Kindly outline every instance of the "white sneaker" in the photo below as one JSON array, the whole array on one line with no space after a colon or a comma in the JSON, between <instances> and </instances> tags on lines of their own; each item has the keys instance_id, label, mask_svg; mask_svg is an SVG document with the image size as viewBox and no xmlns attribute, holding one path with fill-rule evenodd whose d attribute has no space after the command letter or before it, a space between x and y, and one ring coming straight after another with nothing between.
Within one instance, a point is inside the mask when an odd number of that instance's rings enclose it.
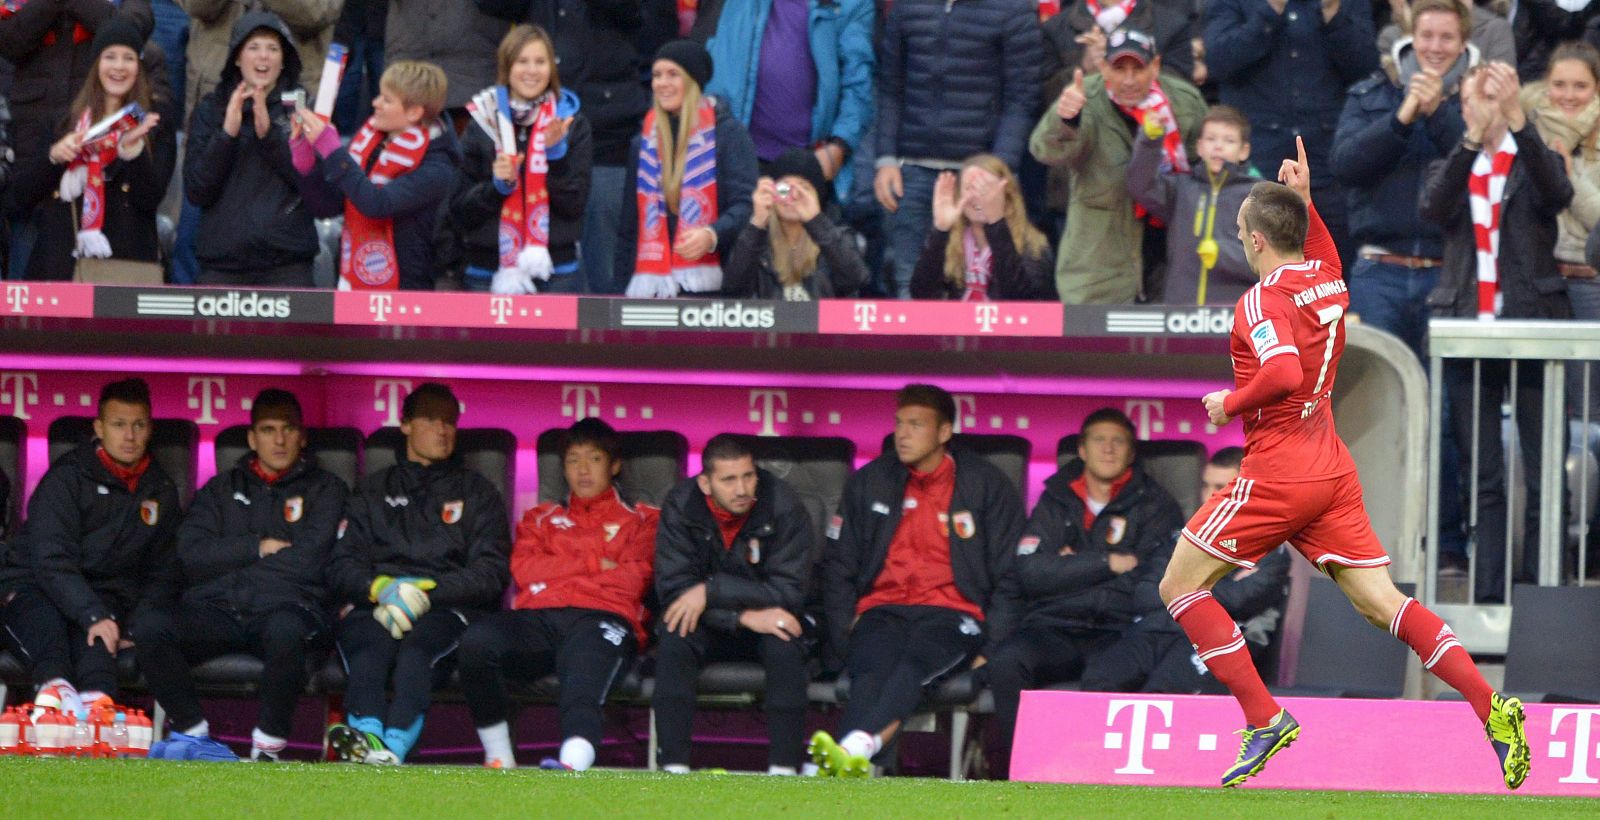
<instances>
[{"instance_id":1,"label":"white sneaker","mask_svg":"<svg viewBox=\"0 0 1600 820\"><path fill-rule=\"evenodd\" d=\"M401 760L392 751L385 749L371 751L367 754L362 762L368 765L387 765L396 766L401 765Z\"/></svg>"}]
</instances>

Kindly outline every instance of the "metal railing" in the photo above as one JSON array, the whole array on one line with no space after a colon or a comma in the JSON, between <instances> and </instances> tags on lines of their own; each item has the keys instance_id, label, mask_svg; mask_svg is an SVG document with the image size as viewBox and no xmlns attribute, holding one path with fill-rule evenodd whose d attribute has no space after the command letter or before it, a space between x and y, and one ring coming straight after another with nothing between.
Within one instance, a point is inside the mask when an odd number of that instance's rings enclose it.
<instances>
[{"instance_id":1,"label":"metal railing","mask_svg":"<svg viewBox=\"0 0 1600 820\"><path fill-rule=\"evenodd\" d=\"M1563 560L1573 539L1576 543L1575 561L1566 567L1575 583L1583 584L1588 574L1587 552L1590 517L1594 510L1590 410L1592 394L1589 361L1600 361L1600 323L1536 320L1432 319L1429 334L1430 394L1429 425L1430 435L1423 601L1451 624L1467 649L1473 653L1504 654L1509 633L1511 590L1520 566L1518 551L1536 551L1535 581L1549 587L1563 583ZM1441 438L1445 431L1447 362L1471 360L1471 406L1451 406L1451 413L1471 413L1471 437L1455 442L1460 458L1459 480L1464 489L1462 514L1469 540L1465 585L1441 579ZM1478 469L1486 362L1507 368L1503 406L1493 413L1503 454L1505 529L1503 544L1485 544L1479 539L1480 501ZM1529 402L1522 409L1522 422L1531 423L1536 409L1538 431L1517 430L1519 388L1542 377L1537 409ZM1576 380L1583 399L1571 417L1575 449L1570 452L1566 370L1569 362L1581 367ZM1501 550L1503 578L1495 579L1486 596L1477 583L1488 550ZM1537 543L1526 543L1522 537L1530 488L1537 486ZM1538 444L1539 475L1524 476L1519 441ZM1485 603L1477 599L1499 595L1500 601ZM1564 507L1573 512L1570 528Z\"/></svg>"}]
</instances>

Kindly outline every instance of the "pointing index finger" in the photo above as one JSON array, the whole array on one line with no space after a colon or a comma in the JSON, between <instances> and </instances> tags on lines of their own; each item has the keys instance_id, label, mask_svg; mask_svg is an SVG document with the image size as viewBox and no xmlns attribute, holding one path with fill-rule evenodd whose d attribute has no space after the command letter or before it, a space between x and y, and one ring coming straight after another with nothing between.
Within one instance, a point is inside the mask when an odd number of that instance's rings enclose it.
<instances>
[{"instance_id":1,"label":"pointing index finger","mask_svg":"<svg viewBox=\"0 0 1600 820\"><path fill-rule=\"evenodd\" d=\"M1298 156L1297 161L1299 165L1303 167L1308 165L1308 160L1302 137L1297 135L1296 140L1297 152Z\"/></svg>"}]
</instances>

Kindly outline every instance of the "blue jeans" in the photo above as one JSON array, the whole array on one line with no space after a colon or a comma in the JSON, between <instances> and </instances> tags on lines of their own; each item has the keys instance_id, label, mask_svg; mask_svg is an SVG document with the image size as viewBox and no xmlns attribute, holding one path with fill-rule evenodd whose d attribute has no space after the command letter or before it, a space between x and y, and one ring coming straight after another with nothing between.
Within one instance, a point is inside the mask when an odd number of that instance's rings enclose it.
<instances>
[{"instance_id":1,"label":"blue jeans","mask_svg":"<svg viewBox=\"0 0 1600 820\"><path fill-rule=\"evenodd\" d=\"M8 269L4 273L4 278L16 280L25 279L27 268L36 239L36 227L31 214L12 216L9 221L11 242L9 250Z\"/></svg>"},{"instance_id":2,"label":"blue jeans","mask_svg":"<svg viewBox=\"0 0 1600 820\"><path fill-rule=\"evenodd\" d=\"M887 216L885 228L889 253L893 257L888 263L886 280L892 285L894 297L909 300L912 274L931 226L932 218L931 202L935 183L940 171L908 164L901 167L903 191L898 210Z\"/></svg>"},{"instance_id":3,"label":"blue jeans","mask_svg":"<svg viewBox=\"0 0 1600 820\"><path fill-rule=\"evenodd\" d=\"M171 280L173 284L195 284L198 280L200 271L195 250L201 215L201 209L184 197L182 201L182 205L173 248L171 264Z\"/></svg>"},{"instance_id":4,"label":"blue jeans","mask_svg":"<svg viewBox=\"0 0 1600 820\"><path fill-rule=\"evenodd\" d=\"M623 190L627 182L627 168L623 166L595 165L591 171L591 182L579 251L589 294L622 294L626 287L626 282L614 282L615 256L624 198L633 192Z\"/></svg>"},{"instance_id":5,"label":"blue jeans","mask_svg":"<svg viewBox=\"0 0 1600 820\"><path fill-rule=\"evenodd\" d=\"M1414 269L1358 258L1347 278L1350 294L1350 311L1359 315L1362 323L1386 331L1400 338L1422 361L1427 361L1423 346L1429 317L1427 298L1437 283L1439 272L1438 267Z\"/></svg>"},{"instance_id":6,"label":"blue jeans","mask_svg":"<svg viewBox=\"0 0 1600 820\"><path fill-rule=\"evenodd\" d=\"M180 130L186 122L186 50L190 28L190 19L187 13L177 5L176 0L152 0L154 19L154 29L150 39L160 47L165 54L170 81L178 114L177 124Z\"/></svg>"},{"instance_id":7,"label":"blue jeans","mask_svg":"<svg viewBox=\"0 0 1600 820\"><path fill-rule=\"evenodd\" d=\"M336 100L333 121L340 134L353 134L366 119L370 112L370 103L378 94L378 84L385 67L384 41L380 38L366 38L362 37L349 44L345 70Z\"/></svg>"}]
</instances>

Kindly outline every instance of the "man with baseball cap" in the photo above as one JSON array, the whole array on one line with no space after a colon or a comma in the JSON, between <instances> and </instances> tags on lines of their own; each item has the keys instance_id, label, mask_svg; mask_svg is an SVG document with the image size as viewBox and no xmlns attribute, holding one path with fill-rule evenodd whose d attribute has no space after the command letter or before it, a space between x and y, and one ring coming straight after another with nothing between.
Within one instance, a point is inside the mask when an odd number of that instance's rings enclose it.
<instances>
[{"instance_id":1,"label":"man with baseball cap","mask_svg":"<svg viewBox=\"0 0 1600 820\"><path fill-rule=\"evenodd\" d=\"M1126 191L1126 169L1138 129L1163 140L1164 165L1183 172L1189 168L1186 148L1191 148L1207 108L1198 90L1175 74L1163 73L1155 38L1145 31L1124 27L1110 33L1099 74L1086 77L1080 68L1032 132L1030 151L1043 164L1068 168L1070 182L1067 227L1061 239L1057 265L1057 290L1068 304L1128 304L1151 289L1145 287L1148 253L1129 249L1162 248L1161 242L1145 242L1145 220Z\"/></svg>"}]
</instances>

